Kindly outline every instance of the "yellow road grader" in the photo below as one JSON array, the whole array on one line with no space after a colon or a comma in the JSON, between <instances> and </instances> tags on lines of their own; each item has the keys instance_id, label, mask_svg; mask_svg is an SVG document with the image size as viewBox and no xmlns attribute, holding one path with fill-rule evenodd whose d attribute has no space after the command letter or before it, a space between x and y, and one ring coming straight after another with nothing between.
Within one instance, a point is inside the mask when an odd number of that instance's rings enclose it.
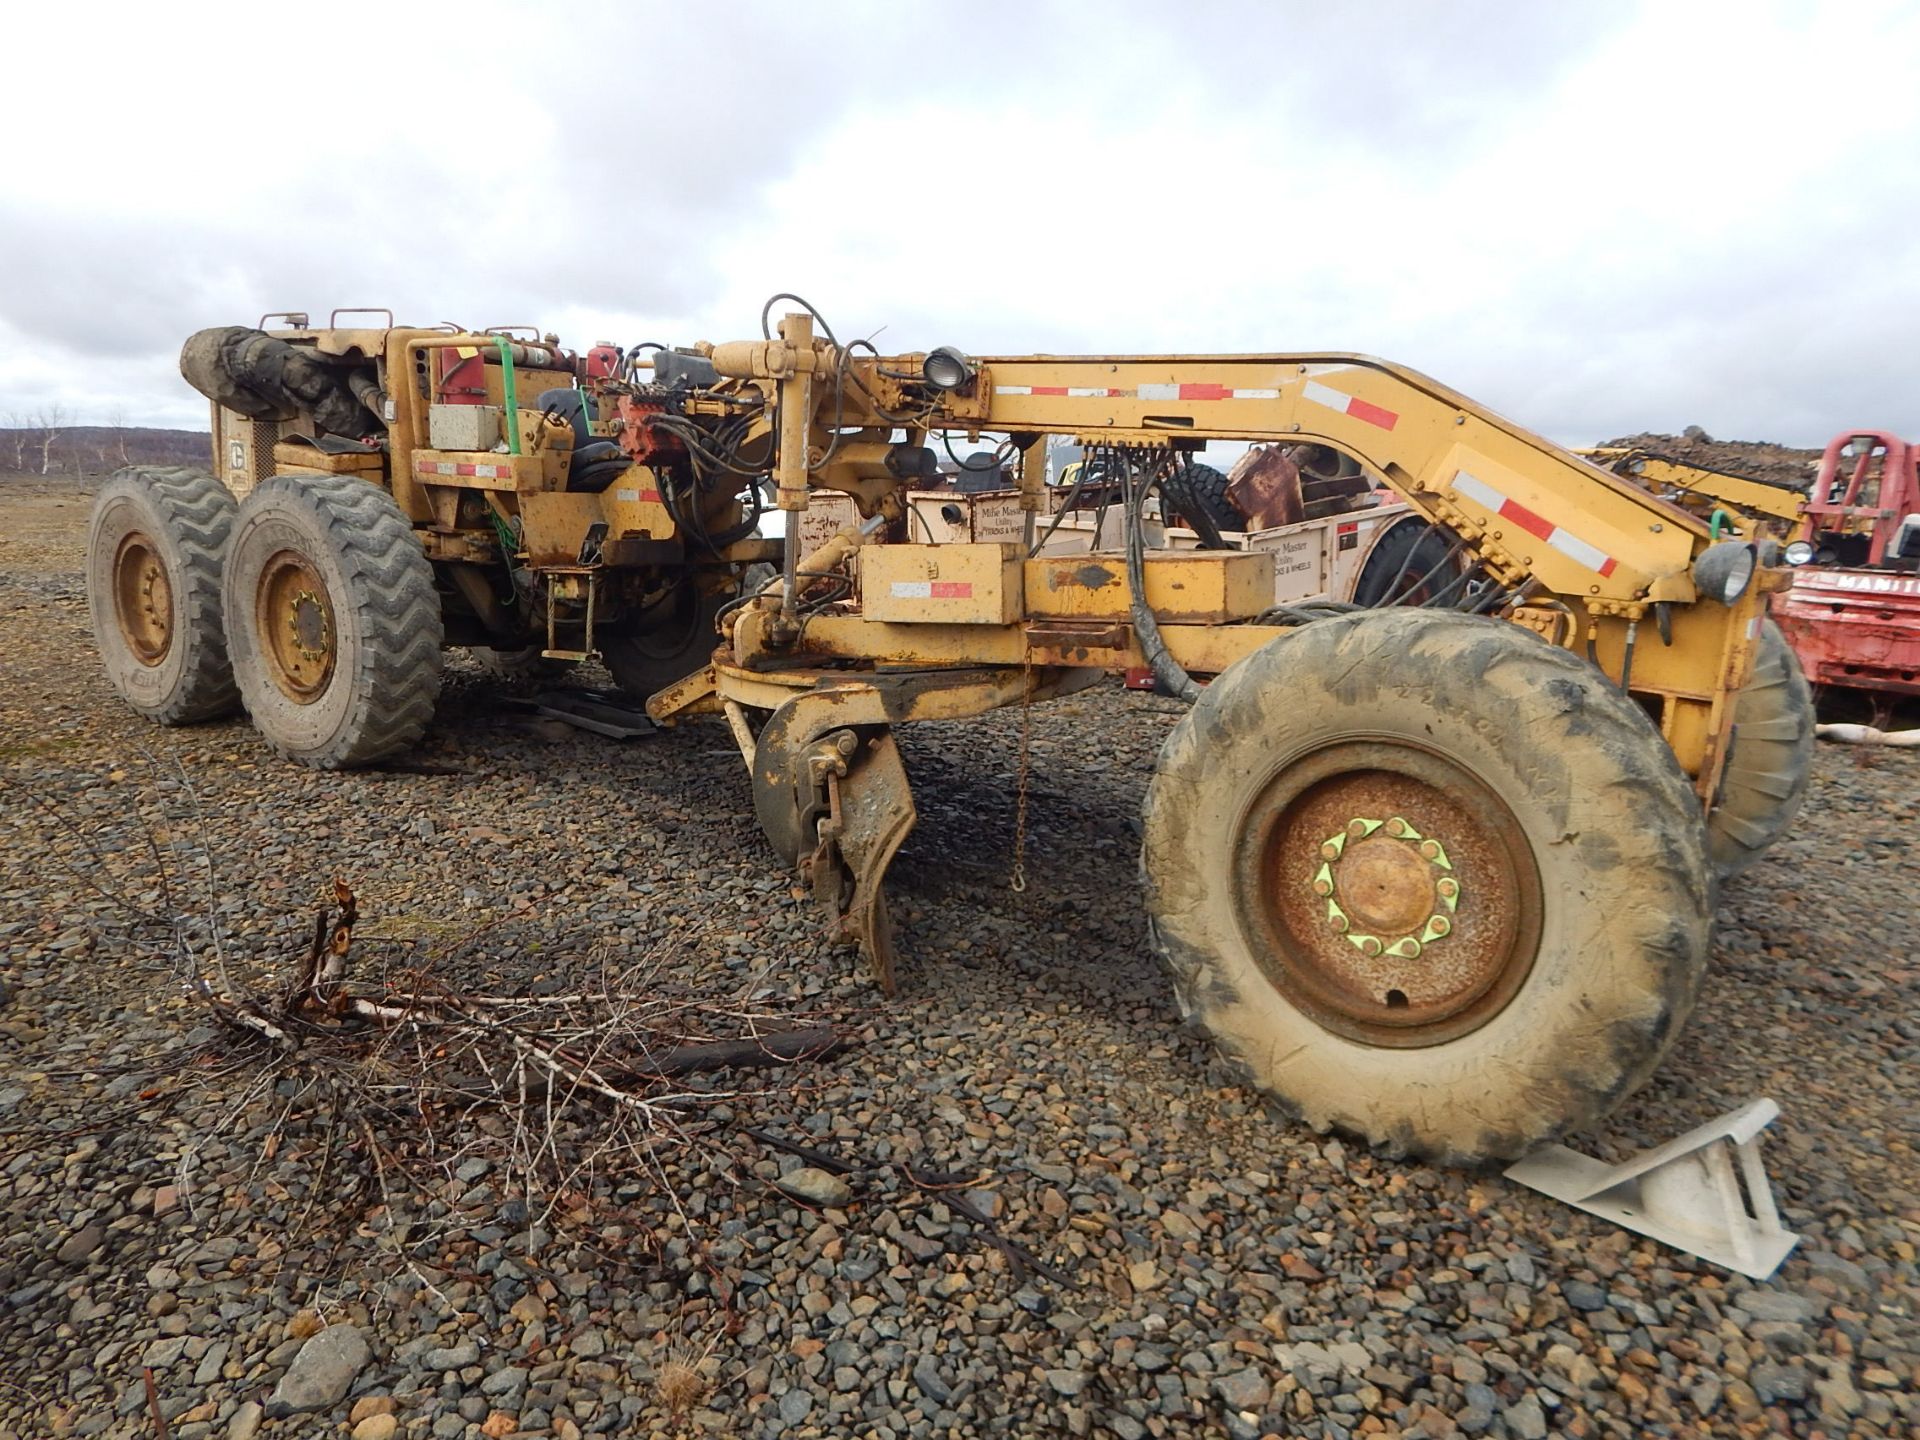
<instances>
[{"instance_id":1,"label":"yellow road grader","mask_svg":"<svg viewBox=\"0 0 1920 1440\"><path fill-rule=\"evenodd\" d=\"M479 646L542 663L599 654L660 725L721 716L738 743L763 831L890 991L896 965L882 881L916 815L894 728L1040 702L1138 666L1187 703L1148 785L1141 864L1149 931L1185 1012L1250 1082L1317 1127L1341 1127L1386 1150L1456 1160L1508 1157L1595 1119L1652 1072L1693 1005L1707 955L1715 888L1780 833L1800 800L1812 737L1804 690L1772 683L1765 598L1784 581L1768 544L1712 537L1705 522L1408 369L1356 354L976 357L950 347L895 355L840 341L812 307L779 295L750 340L574 355L539 334L310 324L205 332L188 343L182 369L214 403L215 472L123 472L98 497L88 567L96 633L114 683L143 714L177 724L245 707L271 745L312 766L365 764L411 744L431 718L442 645ZM1449 580L1384 608L1276 603L1272 553L1149 548L1141 511L1210 442L1329 446L1396 493L1445 536ZM957 434L994 443L1026 509L1023 537L997 543L915 543L904 497L935 474L934 442ZM1125 544L1112 552L1042 554L1048 438L1066 436L1124 481ZM860 519L809 550L798 519L823 491L852 496ZM784 540L754 534L764 503L786 512ZM743 584L749 564L778 560L773 578Z\"/></svg>"}]
</instances>

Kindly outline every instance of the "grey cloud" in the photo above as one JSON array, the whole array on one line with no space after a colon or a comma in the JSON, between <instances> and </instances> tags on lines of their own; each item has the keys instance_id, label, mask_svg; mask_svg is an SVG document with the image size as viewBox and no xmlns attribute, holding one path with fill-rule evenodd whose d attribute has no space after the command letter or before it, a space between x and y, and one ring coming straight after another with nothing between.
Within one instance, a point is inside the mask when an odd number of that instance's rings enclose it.
<instances>
[{"instance_id":1,"label":"grey cloud","mask_svg":"<svg viewBox=\"0 0 1920 1440\"><path fill-rule=\"evenodd\" d=\"M1549 109L1568 74L1656 11L1614 5L1118 3L835 8L574 6L516 10L504 69L495 23L459 27L401 16L416 62L366 84L380 107L331 110L261 78L251 104L230 110L277 126L277 169L223 166L219 145L117 87L102 86L105 128L71 139L73 168L111 167L103 148L139 131L143 163L175 167L184 205L169 219L116 210L105 192L51 206L19 170L0 179L0 320L25 342L8 373L20 393L46 393L108 363L132 410L173 414L194 409L172 376L172 357L187 332L280 308L387 303L408 320L553 324L557 314L651 317L720 338L752 329L754 312L722 312L721 298L796 286L849 335L886 324L885 345L953 342L977 350L1368 348L1417 365L1537 428L1573 438L1653 424L1815 440L1841 414L1915 427L1898 334L1916 299L1912 162L1891 162L1878 189L1857 194L1868 159L1836 154L1833 201L1744 232L1676 225L1671 243L1609 215L1614 198L1669 191L1676 213L1717 204L1713 174L1583 174L1590 209L1537 204L1538 175L1476 176L1471 194L1441 182ZM1052 127L1061 116L1096 136L1142 122L1200 148L1227 138L1247 145L1246 188L1257 192L1310 161L1358 189L1289 195L1283 226L1240 247L1252 266L1213 274L1209 256L1247 234L1236 194L1187 193L1184 174L1148 174L1117 144L1065 151ZM1077 227L1076 242L1138 255L1137 279L1104 308L1009 304L1001 264L1029 226ZM928 258L895 287L843 281L814 290L798 256L856 216L862 245ZM1489 254L1525 254L1531 232L1548 259L1518 279L1447 274L1429 240L1467 215L1494 229ZM1342 267L1358 234L1387 239L1387 286ZM1622 77L1621 104L1654 104L1685 75L1650 53L1644 94ZM1016 152L983 156L969 145L983 116L1015 120ZM782 182L819 160L833 135L832 191L789 196ZM723 252L754 234L769 273L739 273ZM1017 239L982 264L982 226ZM346 57L304 53L308 69L338 70Z\"/></svg>"}]
</instances>

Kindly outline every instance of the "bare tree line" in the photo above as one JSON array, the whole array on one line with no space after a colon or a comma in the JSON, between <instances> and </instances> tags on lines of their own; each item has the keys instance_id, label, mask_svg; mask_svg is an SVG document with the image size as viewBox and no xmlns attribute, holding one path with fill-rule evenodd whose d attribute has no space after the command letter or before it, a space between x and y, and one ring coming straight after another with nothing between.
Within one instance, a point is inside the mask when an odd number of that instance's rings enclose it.
<instances>
[{"instance_id":1,"label":"bare tree line","mask_svg":"<svg viewBox=\"0 0 1920 1440\"><path fill-rule=\"evenodd\" d=\"M166 432L126 427L124 407L116 405L107 411L105 424L88 424L57 401L29 411L11 410L0 414L0 470L16 474L49 476L70 474L77 477L144 461L205 463L205 438L188 432Z\"/></svg>"}]
</instances>

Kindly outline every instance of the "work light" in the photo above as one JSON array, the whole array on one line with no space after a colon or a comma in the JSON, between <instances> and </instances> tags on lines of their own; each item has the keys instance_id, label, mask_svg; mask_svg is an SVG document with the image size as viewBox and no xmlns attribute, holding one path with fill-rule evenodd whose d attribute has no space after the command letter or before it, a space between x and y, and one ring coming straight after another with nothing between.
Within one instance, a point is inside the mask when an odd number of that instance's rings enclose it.
<instances>
[{"instance_id":1,"label":"work light","mask_svg":"<svg viewBox=\"0 0 1920 1440\"><path fill-rule=\"evenodd\" d=\"M1757 556L1753 545L1745 541L1730 540L1711 545L1695 560L1692 573L1697 587L1702 594L1730 606L1738 601L1752 582L1757 563Z\"/></svg>"},{"instance_id":2,"label":"work light","mask_svg":"<svg viewBox=\"0 0 1920 1440\"><path fill-rule=\"evenodd\" d=\"M927 385L942 391L953 391L962 388L975 377L975 365L962 351L950 346L943 346L932 351L925 357L922 367L922 378Z\"/></svg>"}]
</instances>

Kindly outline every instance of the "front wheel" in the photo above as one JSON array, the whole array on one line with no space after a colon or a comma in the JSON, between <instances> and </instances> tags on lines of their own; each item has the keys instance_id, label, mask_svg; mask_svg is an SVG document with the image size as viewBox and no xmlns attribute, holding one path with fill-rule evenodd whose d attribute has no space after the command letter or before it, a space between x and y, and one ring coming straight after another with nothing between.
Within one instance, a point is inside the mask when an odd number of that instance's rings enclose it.
<instances>
[{"instance_id":1,"label":"front wheel","mask_svg":"<svg viewBox=\"0 0 1920 1440\"><path fill-rule=\"evenodd\" d=\"M1724 881L1741 874L1785 832L1801 808L1809 783L1815 743L1815 709L1811 690L1798 659L1775 621L1763 621L1751 677L1734 698L1732 743L1714 807L1709 816L1710 853L1717 877Z\"/></svg>"},{"instance_id":2,"label":"front wheel","mask_svg":"<svg viewBox=\"0 0 1920 1440\"><path fill-rule=\"evenodd\" d=\"M1427 611L1383 610L1318 621L1279 639L1222 674L1170 735L1147 795L1143 865L1152 930L1184 1010L1255 1085L1318 1128L1339 1127L1388 1152L1455 1162L1511 1157L1596 1119L1650 1075L1691 1008L1708 953L1710 888L1702 811L1679 765L1645 716L1589 665L1506 622Z\"/></svg>"}]
</instances>

